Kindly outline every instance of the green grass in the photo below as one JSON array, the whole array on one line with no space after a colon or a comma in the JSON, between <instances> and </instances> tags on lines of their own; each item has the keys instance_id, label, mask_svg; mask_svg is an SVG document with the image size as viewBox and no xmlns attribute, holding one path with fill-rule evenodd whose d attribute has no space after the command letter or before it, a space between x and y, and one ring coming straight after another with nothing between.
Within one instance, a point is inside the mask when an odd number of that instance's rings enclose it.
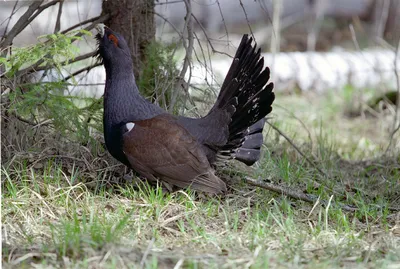
<instances>
[{"instance_id":1,"label":"green grass","mask_svg":"<svg viewBox=\"0 0 400 269\"><path fill-rule=\"evenodd\" d=\"M153 187L134 178L124 178L125 168L113 160L96 144L86 145L49 143L51 136L43 143L29 141L29 130L20 141L1 168L2 186L2 252L3 266L18 268L150 268L379 268L400 268L400 230L399 213L390 209L400 206L400 161L398 151L384 158L371 159L382 154L387 144L387 125L391 124L390 117L375 118L371 117L346 118L340 110L340 98L322 97L304 98L278 96L272 122L286 133L316 165L311 165L294 150L292 146L270 128L266 128L266 143L261 161L253 168L244 167L234 163L224 170L222 177L233 187L225 197L210 197L187 190L167 194L159 187ZM329 204L318 203L312 204L290 198L265 190L245 185L240 179L247 175L287 186L297 191L317 195ZM355 212L345 212L339 204L352 204L360 208ZM55 147L59 149L60 154L48 154ZM317 171L316 166L323 170L326 176ZM290 112L282 107L291 107Z\"/></svg>"}]
</instances>

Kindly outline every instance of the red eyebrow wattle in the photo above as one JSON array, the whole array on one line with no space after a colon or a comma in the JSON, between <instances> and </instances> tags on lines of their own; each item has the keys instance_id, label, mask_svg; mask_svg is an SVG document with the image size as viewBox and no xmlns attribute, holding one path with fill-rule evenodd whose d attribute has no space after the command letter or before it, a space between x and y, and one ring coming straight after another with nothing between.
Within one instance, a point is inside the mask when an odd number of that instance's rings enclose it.
<instances>
[{"instance_id":1,"label":"red eyebrow wattle","mask_svg":"<svg viewBox=\"0 0 400 269\"><path fill-rule=\"evenodd\" d=\"M118 45L118 39L115 35L111 34L108 36L108 39L113 42L117 47Z\"/></svg>"}]
</instances>

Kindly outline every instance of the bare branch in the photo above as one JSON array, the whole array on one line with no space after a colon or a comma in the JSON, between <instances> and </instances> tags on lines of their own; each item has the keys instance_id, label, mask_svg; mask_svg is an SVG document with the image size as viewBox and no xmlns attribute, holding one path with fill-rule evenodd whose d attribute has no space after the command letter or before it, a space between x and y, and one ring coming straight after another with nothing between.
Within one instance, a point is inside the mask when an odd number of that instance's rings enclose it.
<instances>
[{"instance_id":1,"label":"bare branch","mask_svg":"<svg viewBox=\"0 0 400 269\"><path fill-rule=\"evenodd\" d=\"M15 113L11 113L12 117L13 116L20 121L30 125L32 126L36 126L38 124L37 122L33 122L29 120L25 119L21 117Z\"/></svg>"},{"instance_id":2,"label":"bare branch","mask_svg":"<svg viewBox=\"0 0 400 269\"><path fill-rule=\"evenodd\" d=\"M12 41L16 35L18 35L29 23L29 19L32 15L39 7L43 2L43 0L39 1L34 1L28 8L28 9L20 18L15 24L14 26L6 36L5 34L0 44L0 48L4 48L7 47L12 44Z\"/></svg>"},{"instance_id":3,"label":"bare branch","mask_svg":"<svg viewBox=\"0 0 400 269\"><path fill-rule=\"evenodd\" d=\"M106 15L101 15L87 20L83 21L68 28L62 31L61 30L61 34L64 34L81 26L90 23L96 23L94 26L99 23L101 23L107 20L110 16L109 14L104 14Z\"/></svg>"},{"instance_id":4,"label":"bare branch","mask_svg":"<svg viewBox=\"0 0 400 269\"><path fill-rule=\"evenodd\" d=\"M20 75L27 74L38 71L47 69L47 67L40 67L40 65L45 61L43 60L44 59L40 60L34 64L24 69L17 72L18 77ZM93 22L92 23L83 29L89 31L92 29L99 23L106 21L109 17L109 15L103 15L105 16L100 16L89 20ZM79 61L90 57L95 55L95 52L91 52L77 57L74 60L70 61L66 61L61 64L63 65ZM81 33L79 33L74 36L77 37L84 35ZM64 33L66 31L64 31L60 33ZM76 40L74 38L73 42Z\"/></svg>"},{"instance_id":5,"label":"bare branch","mask_svg":"<svg viewBox=\"0 0 400 269\"><path fill-rule=\"evenodd\" d=\"M93 22L89 25L83 28L83 30L89 31L93 29L100 23L102 23L106 21L110 16L111 15L108 14L101 16L86 21L91 21ZM74 36L74 37L78 37L83 36L83 33L79 33L75 35ZM62 34L66 33L67 32L63 31ZM73 41L75 41L74 39Z\"/></svg>"},{"instance_id":6,"label":"bare branch","mask_svg":"<svg viewBox=\"0 0 400 269\"><path fill-rule=\"evenodd\" d=\"M102 63L98 62L94 64L78 70L71 74L65 78L64 77L64 81L66 81L70 79L75 76L84 72L88 72L92 69L98 66L102 65ZM105 83L101 84L102 85Z\"/></svg>"},{"instance_id":7,"label":"bare branch","mask_svg":"<svg viewBox=\"0 0 400 269\"><path fill-rule=\"evenodd\" d=\"M54 0L40 7L36 6L35 10L36 12L25 20L26 21L22 21L18 28L16 28L16 24L7 36L0 44L0 48L2 47L6 47L12 44L12 42L16 35L17 35L24 29L40 14L46 9L51 6L57 4L57 3L62 0ZM35 2L27 9L29 10L36 2ZM19 21L17 23L21 21L22 17L21 17ZM40 4L44 1L39 1Z\"/></svg>"},{"instance_id":8,"label":"bare branch","mask_svg":"<svg viewBox=\"0 0 400 269\"><path fill-rule=\"evenodd\" d=\"M291 111L287 108L284 106L278 104L274 104L275 107L278 107L283 110L292 117L300 123L305 131L307 132L308 138L311 144L311 149L313 149L313 143L312 136L310 131L307 127L305 123L298 117L297 117L295 113Z\"/></svg>"},{"instance_id":9,"label":"bare branch","mask_svg":"<svg viewBox=\"0 0 400 269\"><path fill-rule=\"evenodd\" d=\"M177 0L173 1L161 2L157 2L156 1L155 6L158 5L163 6L161 5L166 5L171 4L184 2L184 0Z\"/></svg>"},{"instance_id":10,"label":"bare branch","mask_svg":"<svg viewBox=\"0 0 400 269\"><path fill-rule=\"evenodd\" d=\"M327 0L318 0L320 1L315 1L312 8L313 10L312 15L313 19L313 23L310 30L308 31L307 40L307 50L310 51L315 51L317 40L318 35L322 25L325 15L325 7L327 3Z\"/></svg>"},{"instance_id":11,"label":"bare branch","mask_svg":"<svg viewBox=\"0 0 400 269\"><path fill-rule=\"evenodd\" d=\"M104 83L77 83L79 84L71 83L63 83L63 85L70 86L82 87L85 86L103 86L106 84ZM52 84L56 82L48 81L42 81L44 82L39 82L27 83L19 84L19 87L24 87L36 85Z\"/></svg>"},{"instance_id":12,"label":"bare branch","mask_svg":"<svg viewBox=\"0 0 400 269\"><path fill-rule=\"evenodd\" d=\"M56 21L55 28L53 33L55 34L59 32L61 24L60 18L61 20L62 11L64 0L60 0L59 5L58 13L57 16ZM47 76L47 72L49 68L49 63L48 65L47 63L45 73L44 71L41 77L40 80L41 81Z\"/></svg>"},{"instance_id":13,"label":"bare branch","mask_svg":"<svg viewBox=\"0 0 400 269\"><path fill-rule=\"evenodd\" d=\"M400 78L398 62L398 58L400 54L400 36L397 47L397 48L395 52L394 63L394 70L396 79L397 91L396 106L395 113L393 121L393 125L392 130L390 137L390 141L385 153L387 153L393 144L394 136L399 130L400 128L400 122L398 123L400 115Z\"/></svg>"},{"instance_id":14,"label":"bare branch","mask_svg":"<svg viewBox=\"0 0 400 269\"><path fill-rule=\"evenodd\" d=\"M296 191L289 188L266 182L261 180L257 180L249 177L246 177L244 180L247 184L263 188L292 198L304 201L310 203L315 203L319 200L316 196L302 193ZM351 212L355 212L358 208L354 206L348 205L338 204L343 210ZM330 202L325 201L321 200L321 204L326 205Z\"/></svg>"},{"instance_id":15,"label":"bare branch","mask_svg":"<svg viewBox=\"0 0 400 269\"><path fill-rule=\"evenodd\" d=\"M31 22L44 10L53 5L60 3L60 6L58 14L56 23L55 32L58 32L60 28L60 19L64 0L54 0L42 6L39 5L43 3L43 1L36 1L32 3L29 7L27 12L22 16L13 28L5 39L0 43L0 47L7 46L11 45L13 38L19 33ZM99 23L106 21L111 15L107 14L105 15L99 16L82 22L71 27L70 27L60 33L65 34L70 31L82 25L89 23L92 23L83 29L89 31L92 29ZM28 67L24 69L17 72L17 76L23 75L42 70L45 70L49 68L48 66L39 66L46 60L42 59ZM92 52L75 58L73 61L66 61L62 63L62 65L79 61L90 57L94 55L94 52ZM83 33L79 33L74 36L79 37L83 35Z\"/></svg>"},{"instance_id":16,"label":"bare branch","mask_svg":"<svg viewBox=\"0 0 400 269\"><path fill-rule=\"evenodd\" d=\"M41 60L36 63L22 70L18 71L16 75L19 76L30 73L48 69L50 67L46 66L38 66L44 62L44 60ZM62 62L61 65L64 66L68 64L73 64L71 63L77 62L92 57L97 54L96 53L95 51L81 55L77 57L72 60Z\"/></svg>"},{"instance_id":17,"label":"bare branch","mask_svg":"<svg viewBox=\"0 0 400 269\"><path fill-rule=\"evenodd\" d=\"M242 2L242 0L239 0L240 4L245 16L247 23L248 26L251 34L254 40L255 40L254 34L251 27L250 22L248 18L247 12L246 11Z\"/></svg>"},{"instance_id":18,"label":"bare branch","mask_svg":"<svg viewBox=\"0 0 400 269\"><path fill-rule=\"evenodd\" d=\"M207 62L206 55L200 40L196 33L194 32L195 37L197 41L199 47L201 51L203 58L203 64L202 62L199 58L197 54L196 50L194 50L194 54L196 58L200 65L204 65L204 67L207 73L208 73L208 69L211 76L212 76L213 73L212 68L211 62L210 53L208 53L208 60L210 64L210 68L208 68Z\"/></svg>"},{"instance_id":19,"label":"bare branch","mask_svg":"<svg viewBox=\"0 0 400 269\"><path fill-rule=\"evenodd\" d=\"M354 28L353 24L350 24L349 27L351 33L352 39L353 42L355 46L358 51L361 51L361 49L358 42L356 34Z\"/></svg>"},{"instance_id":20,"label":"bare branch","mask_svg":"<svg viewBox=\"0 0 400 269\"><path fill-rule=\"evenodd\" d=\"M379 19L377 22L376 29L375 38L382 38L384 35L385 26L386 26L389 14L390 6L390 0L385 0L377 2L378 5L378 3L380 4L377 8L376 12L379 12Z\"/></svg>"},{"instance_id":21,"label":"bare branch","mask_svg":"<svg viewBox=\"0 0 400 269\"><path fill-rule=\"evenodd\" d=\"M172 112L178 96L179 91L176 89L183 88L186 93L188 92L188 86L190 82L191 74L190 74L189 78L187 83L184 78L188 69L190 66L192 58L193 47L194 43L193 30L192 11L191 0L184 0L186 9L185 24L184 29L186 29L188 41L187 45L185 38L181 39L186 52L182 68L178 78L175 92L172 94L171 101L169 109L169 112ZM189 72L191 73L191 67Z\"/></svg>"},{"instance_id":22,"label":"bare branch","mask_svg":"<svg viewBox=\"0 0 400 269\"><path fill-rule=\"evenodd\" d=\"M288 196L295 199L299 199L308 202L313 203L316 199L310 195L309 195L292 190L287 187L281 186L274 184L266 182L268 181L261 180L257 180L249 177L245 177L245 182L251 185L263 188L280 194Z\"/></svg>"},{"instance_id":23,"label":"bare branch","mask_svg":"<svg viewBox=\"0 0 400 269\"><path fill-rule=\"evenodd\" d=\"M274 0L273 3L273 23L274 35L271 36L271 40L270 47L271 51L274 55L278 52L280 51L280 40L281 32L280 28L281 20L282 4L281 0Z\"/></svg>"},{"instance_id":24,"label":"bare branch","mask_svg":"<svg viewBox=\"0 0 400 269\"><path fill-rule=\"evenodd\" d=\"M18 5L19 1L17 0L14 5L10 15L8 18L8 21L5 28L3 33L2 36L1 40L3 40L5 38L8 28L9 25L14 14L15 14L17 5Z\"/></svg>"},{"instance_id":25,"label":"bare branch","mask_svg":"<svg viewBox=\"0 0 400 269\"><path fill-rule=\"evenodd\" d=\"M222 19L222 23L223 23L227 39L227 40L229 40L229 36L227 28L224 17L222 11L219 1L219 0L216 1L216 2L218 6L219 11ZM228 45L229 45L229 41L228 41Z\"/></svg>"},{"instance_id":26,"label":"bare branch","mask_svg":"<svg viewBox=\"0 0 400 269\"><path fill-rule=\"evenodd\" d=\"M211 42L211 38L208 37L210 36L208 36L206 31L202 25L200 23L197 18L193 15L192 15L193 17L196 21L202 30L207 40L207 41L211 48L213 53L217 53L225 55L231 58L232 58L232 56L225 52L221 52L216 50Z\"/></svg>"},{"instance_id":27,"label":"bare branch","mask_svg":"<svg viewBox=\"0 0 400 269\"><path fill-rule=\"evenodd\" d=\"M179 36L179 37L183 39L182 33L176 28L174 24L173 24L166 18L162 15L157 12L152 12L156 15L162 19L170 25Z\"/></svg>"},{"instance_id":28,"label":"bare branch","mask_svg":"<svg viewBox=\"0 0 400 269\"><path fill-rule=\"evenodd\" d=\"M183 39L183 44L185 48L186 52L186 53L183 66L181 71L180 76L182 79L185 75L187 70L190 65L192 57L193 45L193 30L192 13L191 0L184 0L187 13L186 16L185 23L185 27L187 31L188 45L186 45L186 41L184 40Z\"/></svg>"},{"instance_id":29,"label":"bare branch","mask_svg":"<svg viewBox=\"0 0 400 269\"><path fill-rule=\"evenodd\" d=\"M303 158L315 168L323 175L326 177L328 177L326 173L323 171L312 161L296 146L292 140L277 127L272 124L268 121L266 121L268 125L269 125L282 136L288 141Z\"/></svg>"},{"instance_id":30,"label":"bare branch","mask_svg":"<svg viewBox=\"0 0 400 269\"><path fill-rule=\"evenodd\" d=\"M59 3L59 7L57 16L56 23L54 31L54 33L58 33L60 31L61 23L61 18L62 12L64 1L65 0L61 0Z\"/></svg>"}]
</instances>

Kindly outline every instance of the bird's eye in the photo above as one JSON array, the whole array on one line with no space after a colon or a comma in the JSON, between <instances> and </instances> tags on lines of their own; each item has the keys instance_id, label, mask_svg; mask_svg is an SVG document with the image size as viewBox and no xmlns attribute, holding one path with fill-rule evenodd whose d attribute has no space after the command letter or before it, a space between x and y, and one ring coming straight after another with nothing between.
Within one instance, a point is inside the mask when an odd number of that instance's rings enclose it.
<instances>
[{"instance_id":1,"label":"bird's eye","mask_svg":"<svg viewBox=\"0 0 400 269\"><path fill-rule=\"evenodd\" d=\"M113 42L115 46L118 46L118 39L115 35L111 34L109 36L108 34L108 39Z\"/></svg>"}]
</instances>

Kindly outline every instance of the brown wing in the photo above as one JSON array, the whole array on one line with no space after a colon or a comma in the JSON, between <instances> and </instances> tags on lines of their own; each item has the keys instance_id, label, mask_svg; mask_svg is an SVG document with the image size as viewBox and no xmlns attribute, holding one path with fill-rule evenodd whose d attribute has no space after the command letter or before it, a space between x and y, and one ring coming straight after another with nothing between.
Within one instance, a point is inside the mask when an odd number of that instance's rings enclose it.
<instances>
[{"instance_id":1,"label":"brown wing","mask_svg":"<svg viewBox=\"0 0 400 269\"><path fill-rule=\"evenodd\" d=\"M167 114L163 114L147 120L133 122L135 126L123 135L123 150L133 169L149 179L153 180L157 177L169 183L182 188L190 187L194 189L211 193L220 193L226 191L226 186L224 182L214 175L206 156L197 140L185 129L179 124L173 116Z\"/></svg>"}]
</instances>

